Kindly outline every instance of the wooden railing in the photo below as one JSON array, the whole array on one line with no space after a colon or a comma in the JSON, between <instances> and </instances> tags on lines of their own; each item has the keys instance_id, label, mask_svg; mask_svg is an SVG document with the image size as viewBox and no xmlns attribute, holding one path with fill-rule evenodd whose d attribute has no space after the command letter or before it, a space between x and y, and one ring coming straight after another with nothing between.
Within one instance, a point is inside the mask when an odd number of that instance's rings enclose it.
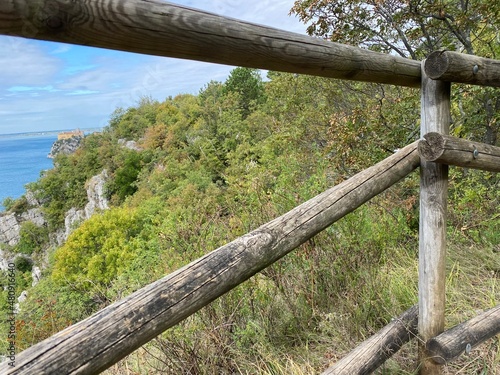
<instances>
[{"instance_id":1,"label":"wooden railing","mask_svg":"<svg viewBox=\"0 0 500 375\"><path fill-rule=\"evenodd\" d=\"M444 329L444 292L445 276L447 169L449 164L500 172L500 148L448 137L450 118L450 81L500 87L500 62L451 52L435 52L425 63L364 50L219 16L156 0L107 0L95 1L73 0L10 0L0 3L0 34L63 42L149 54L328 77L422 88L421 140L405 147L390 157L255 230L212 252L186 266L24 351L16 357L16 367L0 364L0 374L95 374L109 367L142 345L279 259L310 238L395 183L420 166L421 178L419 275L419 303L353 351L350 355L325 372L329 374L359 374L373 371L405 342L418 334L421 342L422 374L440 373L440 365L476 344L500 332L500 307L490 310L467 323L440 335Z\"/></svg>"}]
</instances>

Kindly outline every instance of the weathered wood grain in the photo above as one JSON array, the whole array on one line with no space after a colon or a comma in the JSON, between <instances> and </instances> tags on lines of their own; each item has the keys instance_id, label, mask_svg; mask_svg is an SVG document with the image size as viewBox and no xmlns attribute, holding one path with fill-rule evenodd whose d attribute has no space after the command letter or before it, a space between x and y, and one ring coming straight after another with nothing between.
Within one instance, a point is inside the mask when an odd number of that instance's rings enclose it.
<instances>
[{"instance_id":1,"label":"weathered wood grain","mask_svg":"<svg viewBox=\"0 0 500 375\"><path fill-rule=\"evenodd\" d=\"M420 63L409 59L378 53L233 19L157 0L102 0L98 1L82 0L8 0L0 2L0 34L61 42L147 54L224 64L353 80L384 83L415 87L420 85Z\"/></svg>"},{"instance_id":2,"label":"weathered wood grain","mask_svg":"<svg viewBox=\"0 0 500 375\"><path fill-rule=\"evenodd\" d=\"M437 133L433 132L424 135L424 139L419 142L418 149L421 156L424 160L444 164L468 168L472 168L495 172L500 172L500 147L484 144Z\"/></svg>"},{"instance_id":3,"label":"weathered wood grain","mask_svg":"<svg viewBox=\"0 0 500 375\"><path fill-rule=\"evenodd\" d=\"M456 358L463 353L500 333L500 304L498 306L483 312L477 316L446 331L427 342L427 348L434 361L440 364L444 364Z\"/></svg>"},{"instance_id":4,"label":"weathered wood grain","mask_svg":"<svg viewBox=\"0 0 500 375\"><path fill-rule=\"evenodd\" d=\"M421 165L420 192L419 259L419 334L423 343L440 333L444 330L445 306L445 288L446 224L448 173L448 165L422 161ZM421 137L430 132L448 133L451 120L450 109L450 83L430 80L423 71L421 94ZM429 359L425 349L425 345L420 345L421 375L441 374L441 368Z\"/></svg>"},{"instance_id":5,"label":"weathered wood grain","mask_svg":"<svg viewBox=\"0 0 500 375\"><path fill-rule=\"evenodd\" d=\"M444 81L462 83L485 86L500 87L500 60L489 59L476 56L449 51L437 51L430 54L425 63L425 73L432 79Z\"/></svg>"},{"instance_id":6,"label":"weathered wood grain","mask_svg":"<svg viewBox=\"0 0 500 375\"><path fill-rule=\"evenodd\" d=\"M383 364L389 358L401 348L408 341L417 336L418 314L418 306L415 305L395 319L389 324L381 330L358 346L346 356L322 373L322 375L342 375L346 374L353 375L361 375L370 374Z\"/></svg>"},{"instance_id":7,"label":"weathered wood grain","mask_svg":"<svg viewBox=\"0 0 500 375\"><path fill-rule=\"evenodd\" d=\"M310 238L376 195L391 186L420 165L416 141L383 161L317 196L278 218L189 264L177 271L141 289L122 300L111 305L88 318L64 330L19 354L16 359L16 368L9 368L6 363L0 365L0 374L96 374L112 365L142 345L279 259Z\"/></svg>"}]
</instances>

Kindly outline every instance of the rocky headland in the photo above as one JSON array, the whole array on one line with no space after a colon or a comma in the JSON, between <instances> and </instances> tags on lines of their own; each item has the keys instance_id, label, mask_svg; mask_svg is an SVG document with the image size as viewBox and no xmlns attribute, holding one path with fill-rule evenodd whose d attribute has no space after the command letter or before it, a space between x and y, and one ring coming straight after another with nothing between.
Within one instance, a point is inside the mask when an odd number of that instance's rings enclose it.
<instances>
[{"instance_id":1,"label":"rocky headland","mask_svg":"<svg viewBox=\"0 0 500 375\"><path fill-rule=\"evenodd\" d=\"M55 141L48 155L49 158L53 158L59 154L63 154L68 155L74 153L80 146L84 138L84 135L77 135L67 138L61 138Z\"/></svg>"}]
</instances>

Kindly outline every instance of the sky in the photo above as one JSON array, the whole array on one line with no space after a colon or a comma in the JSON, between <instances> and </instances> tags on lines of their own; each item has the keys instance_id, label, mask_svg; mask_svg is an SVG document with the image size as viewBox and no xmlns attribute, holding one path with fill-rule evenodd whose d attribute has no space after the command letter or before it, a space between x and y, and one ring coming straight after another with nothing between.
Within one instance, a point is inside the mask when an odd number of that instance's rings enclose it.
<instances>
[{"instance_id":1,"label":"sky","mask_svg":"<svg viewBox=\"0 0 500 375\"><path fill-rule=\"evenodd\" d=\"M119 107L126 108L137 104L141 97L149 96L159 101L183 93L196 94L211 80L224 81L234 67L184 60L143 55L72 45L19 38L0 36L0 134L6 134L55 130L99 128L106 126L113 111ZM295 0L173 0L171 2L250 22L304 34L306 27L294 16L288 16Z\"/></svg>"}]
</instances>

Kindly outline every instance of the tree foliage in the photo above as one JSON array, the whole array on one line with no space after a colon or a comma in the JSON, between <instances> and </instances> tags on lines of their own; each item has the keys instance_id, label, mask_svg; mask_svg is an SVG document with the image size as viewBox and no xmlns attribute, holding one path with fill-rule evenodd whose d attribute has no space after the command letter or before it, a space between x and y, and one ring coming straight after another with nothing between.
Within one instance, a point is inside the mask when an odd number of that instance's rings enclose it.
<instances>
[{"instance_id":1,"label":"tree foliage","mask_svg":"<svg viewBox=\"0 0 500 375\"><path fill-rule=\"evenodd\" d=\"M105 287L122 272L137 255L137 251L133 240L141 230L141 220L133 209L122 208L108 211L102 214L96 215L81 225L55 254L52 276L55 281L69 283L81 290L88 290L99 291L99 287Z\"/></svg>"},{"instance_id":2,"label":"tree foliage","mask_svg":"<svg viewBox=\"0 0 500 375\"><path fill-rule=\"evenodd\" d=\"M19 234L20 238L15 250L18 252L25 254L30 255L34 253L41 253L49 241L49 237L48 230L45 226L36 226L32 221L27 221L22 223Z\"/></svg>"},{"instance_id":3,"label":"tree foliage","mask_svg":"<svg viewBox=\"0 0 500 375\"><path fill-rule=\"evenodd\" d=\"M473 54L489 58L498 58L500 54L499 32L500 28L500 6L499 2L450 0L439 1L403 0L366 1L352 0L347 1L327 0L296 0L292 11L303 21L309 24L308 34L324 37L336 42L349 44L387 53L395 53L403 57L421 60L434 51L444 49ZM498 134L500 130L500 95L497 90L461 86L454 94L454 101L459 102L453 114L455 133L495 145L499 140Z\"/></svg>"},{"instance_id":4,"label":"tree foliage","mask_svg":"<svg viewBox=\"0 0 500 375\"><path fill-rule=\"evenodd\" d=\"M328 38L336 42L365 47L389 53L393 52L405 57L416 59L422 59L430 52L441 49L455 50L472 54L479 52L484 56L494 58L499 52L497 39L499 28L498 18L500 11L498 2L449 0L440 1L402 0L381 1L375 0L362 1L356 0L345 1L329 0L297 0L291 10L303 21L309 24L308 33Z\"/></svg>"}]
</instances>

